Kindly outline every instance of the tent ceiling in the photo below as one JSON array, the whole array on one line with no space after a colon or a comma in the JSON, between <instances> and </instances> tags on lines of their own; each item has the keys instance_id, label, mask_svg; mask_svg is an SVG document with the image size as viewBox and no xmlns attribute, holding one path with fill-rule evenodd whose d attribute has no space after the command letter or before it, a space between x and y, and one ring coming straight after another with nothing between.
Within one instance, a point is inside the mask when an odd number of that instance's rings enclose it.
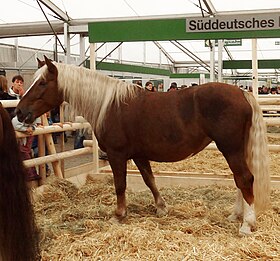
<instances>
[{"instance_id":1,"label":"tent ceiling","mask_svg":"<svg viewBox=\"0 0 280 261\"><path fill-rule=\"evenodd\" d=\"M147 15L155 17L159 15L166 17L175 17L200 16L209 13L217 14L228 12L234 14L254 12L270 12L277 9L280 10L280 1L270 0L265 1L261 0L249 1L239 0L231 1L209 0L176 0L172 1L150 0L107 0L99 1L83 0L79 1L73 0L40 0L42 8L57 34L63 34L64 30L64 21L68 21L70 25L70 33L75 34L84 33L82 34L87 35L87 25L88 21L122 19L145 19ZM7 38L19 36L18 44L39 48L53 49L54 39L52 35L52 31L36 0L10 0L1 6L0 33L0 42L9 43L13 43L14 40ZM188 55L173 44L168 41L161 41L163 42L145 43L145 57L139 54L143 49L143 43L124 43L122 46L122 60L135 61L150 63L159 63L158 59L152 58L156 50L161 49L163 54L160 62L168 64L172 62L179 67L186 65L187 66L194 62ZM258 40L258 59L272 59L278 57L279 49L280 35L278 39L264 39ZM243 59L247 60L251 58L251 44L250 40L243 40L242 46L229 46L224 49L224 60L236 60ZM209 53L209 48L205 46L204 41L179 41L182 45L193 53L202 60L208 62L210 58ZM100 48L99 57L103 57L114 47L114 43L107 44ZM78 53L78 38L73 36L75 42L72 47L71 51ZM108 58L115 59L120 59L120 54L113 54ZM137 54L135 54L135 48L141 48ZM199 7L200 5L204 11L202 13ZM63 35L60 36L63 43ZM30 37L35 35L38 37Z\"/></svg>"},{"instance_id":2,"label":"tent ceiling","mask_svg":"<svg viewBox=\"0 0 280 261\"><path fill-rule=\"evenodd\" d=\"M67 13L72 19L91 18L129 17L136 17L160 15L182 15L200 13L199 4L199 0L175 0L171 1L153 0L104 0L100 1L84 0L76 1L78 0L43 0L46 2L50 2L57 6L61 11L55 13L48 9L43 4L43 7L50 19L59 16L57 13ZM45 18L40 9L36 0L4 0L1 6L1 14L0 23L30 22L37 21L45 21ZM205 6L204 2L212 3L213 8L218 12L235 11L239 12L251 10L268 10L279 9L280 5L279 1L273 0L257 0L251 1L237 0L233 1L209 0L201 0L202 6L204 10L208 10Z\"/></svg>"}]
</instances>

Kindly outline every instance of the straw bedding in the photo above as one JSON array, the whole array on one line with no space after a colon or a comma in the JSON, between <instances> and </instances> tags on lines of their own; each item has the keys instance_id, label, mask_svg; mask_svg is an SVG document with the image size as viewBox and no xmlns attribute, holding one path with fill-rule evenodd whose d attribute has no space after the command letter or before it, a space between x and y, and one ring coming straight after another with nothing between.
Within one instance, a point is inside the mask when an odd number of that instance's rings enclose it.
<instances>
[{"instance_id":1,"label":"straw bedding","mask_svg":"<svg viewBox=\"0 0 280 261\"><path fill-rule=\"evenodd\" d=\"M191 187L187 189L178 187L164 188L160 190L168 205L169 213L164 217L156 217L153 199L150 191L138 192L127 191L128 216L120 225L111 221L116 202L112 178L101 180L96 180L89 178L84 186L78 189L70 182L52 177L48 179L48 184L41 187L40 191L34 191L34 204L38 227L40 231L42 260L107 260L121 260L125 261L142 260L234 260L280 260L280 191L273 190L271 195L272 207L257 218L257 229L251 237L238 237L238 230L241 223L232 223L227 220L235 200L235 189L215 186ZM164 163L160 164L152 162L153 169L157 172L162 170L225 173L229 172L228 166L219 152L213 151L203 151L194 157L178 163ZM270 153L272 175L279 175L279 156L275 153Z\"/></svg>"},{"instance_id":2,"label":"straw bedding","mask_svg":"<svg viewBox=\"0 0 280 261\"><path fill-rule=\"evenodd\" d=\"M271 196L272 200L272 208L258 218L257 229L253 236L240 238L238 234L239 223L231 223L225 218L229 215L234 202L235 191L230 188L213 186L182 188L178 187L160 189L168 205L169 215L164 217L156 217L153 199L149 191L135 193L127 191L128 216L121 225L110 222L116 201L112 179L98 180L88 179L87 183L82 188L78 189L72 184L65 180L59 180L52 178L48 185L44 185L44 191L37 195L34 203L38 225L41 237L42 260L165 260L279 260L280 246L280 191L273 191Z\"/></svg>"}]
</instances>

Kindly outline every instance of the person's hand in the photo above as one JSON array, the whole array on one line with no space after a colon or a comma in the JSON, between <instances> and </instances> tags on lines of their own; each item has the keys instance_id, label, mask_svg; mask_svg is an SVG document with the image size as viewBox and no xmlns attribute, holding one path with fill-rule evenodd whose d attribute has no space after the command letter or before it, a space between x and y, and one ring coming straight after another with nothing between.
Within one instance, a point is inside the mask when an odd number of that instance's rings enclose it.
<instances>
[{"instance_id":1,"label":"person's hand","mask_svg":"<svg viewBox=\"0 0 280 261\"><path fill-rule=\"evenodd\" d=\"M40 124L38 124L37 123L36 128L40 128L43 129L44 128L44 124L43 126L40 122Z\"/></svg>"},{"instance_id":2,"label":"person's hand","mask_svg":"<svg viewBox=\"0 0 280 261\"><path fill-rule=\"evenodd\" d=\"M20 86L19 91L19 96L23 96L24 92L25 92L22 86L21 88Z\"/></svg>"},{"instance_id":3,"label":"person's hand","mask_svg":"<svg viewBox=\"0 0 280 261\"><path fill-rule=\"evenodd\" d=\"M26 131L26 132L28 135L32 135L33 133L33 128L32 127L28 127Z\"/></svg>"},{"instance_id":4,"label":"person's hand","mask_svg":"<svg viewBox=\"0 0 280 261\"><path fill-rule=\"evenodd\" d=\"M57 123L53 123L52 125L61 127L62 129L63 127L63 123L59 123L61 122Z\"/></svg>"}]
</instances>

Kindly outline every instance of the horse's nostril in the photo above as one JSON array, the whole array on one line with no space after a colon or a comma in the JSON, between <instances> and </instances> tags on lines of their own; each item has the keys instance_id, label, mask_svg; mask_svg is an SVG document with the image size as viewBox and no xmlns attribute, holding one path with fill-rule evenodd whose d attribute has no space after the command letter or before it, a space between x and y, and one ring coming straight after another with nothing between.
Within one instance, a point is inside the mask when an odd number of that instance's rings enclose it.
<instances>
[{"instance_id":1,"label":"horse's nostril","mask_svg":"<svg viewBox=\"0 0 280 261\"><path fill-rule=\"evenodd\" d=\"M17 109L16 107L15 112L19 121L22 122L24 118L22 111L18 108Z\"/></svg>"}]
</instances>

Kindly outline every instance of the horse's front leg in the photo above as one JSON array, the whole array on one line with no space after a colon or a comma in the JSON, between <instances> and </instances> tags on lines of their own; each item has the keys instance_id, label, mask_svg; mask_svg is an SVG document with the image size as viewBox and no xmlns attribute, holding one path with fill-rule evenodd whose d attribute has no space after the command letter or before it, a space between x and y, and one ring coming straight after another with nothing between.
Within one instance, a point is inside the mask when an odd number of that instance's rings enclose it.
<instances>
[{"instance_id":1,"label":"horse's front leg","mask_svg":"<svg viewBox=\"0 0 280 261\"><path fill-rule=\"evenodd\" d=\"M108 152L108 157L110 165L112 169L114 180L115 189L117 198L117 207L115 211L115 216L117 219L117 221L121 221L126 215L126 198L125 194L126 186L127 164L127 160L123 158L116 156L112 157Z\"/></svg>"},{"instance_id":2,"label":"horse's front leg","mask_svg":"<svg viewBox=\"0 0 280 261\"><path fill-rule=\"evenodd\" d=\"M150 189L154 197L156 209L157 209L157 215L159 216L163 216L167 214L168 212L166 205L164 200L160 194L157 188L150 164L148 160L142 159L133 159L141 174L145 183Z\"/></svg>"}]
</instances>

